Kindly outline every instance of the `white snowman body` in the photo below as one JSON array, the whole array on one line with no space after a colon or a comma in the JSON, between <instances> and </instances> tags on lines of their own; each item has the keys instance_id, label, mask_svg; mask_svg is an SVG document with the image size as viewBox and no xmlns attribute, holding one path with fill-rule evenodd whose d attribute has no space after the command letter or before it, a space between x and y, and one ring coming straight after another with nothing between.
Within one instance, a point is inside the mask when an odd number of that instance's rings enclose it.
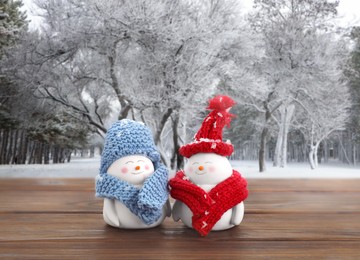
<instances>
[{"instance_id":1,"label":"white snowman body","mask_svg":"<svg viewBox=\"0 0 360 260\"><path fill-rule=\"evenodd\" d=\"M151 160L145 156L141 155L128 155L117 160L112 164L111 164L107 172L108 174L128 182L136 187L141 188L143 185L145 180L154 173L154 166ZM145 224L145 223L128 209L122 202L118 200L105 198L103 208L103 217L105 222L110 225L115 227L133 229L142 229L154 227L162 223L165 217L170 215L170 205L169 200L163 207L163 214L156 222L150 225Z\"/></svg>"},{"instance_id":2,"label":"white snowman body","mask_svg":"<svg viewBox=\"0 0 360 260\"><path fill-rule=\"evenodd\" d=\"M199 153L190 157L185 166L184 173L192 183L198 186L207 192L208 192L218 184L231 176L233 172L233 170L229 161L226 157L213 153ZM212 229L212 231L228 229L240 224L244 215L244 205L242 201L241 203L230 209L223 214L220 220L216 223ZM192 228L192 219L193 213L185 204L178 200L174 203L172 214L175 221L181 220L187 226Z\"/></svg>"}]
</instances>

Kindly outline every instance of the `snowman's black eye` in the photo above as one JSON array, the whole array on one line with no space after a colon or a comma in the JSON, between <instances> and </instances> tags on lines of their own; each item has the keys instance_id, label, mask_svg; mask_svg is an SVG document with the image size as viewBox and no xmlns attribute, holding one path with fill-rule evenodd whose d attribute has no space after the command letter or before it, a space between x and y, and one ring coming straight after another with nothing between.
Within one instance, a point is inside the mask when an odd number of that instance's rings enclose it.
<instances>
[{"instance_id":1,"label":"snowman's black eye","mask_svg":"<svg viewBox=\"0 0 360 260\"><path fill-rule=\"evenodd\" d=\"M205 162L205 164L214 164L211 162Z\"/></svg>"},{"instance_id":2,"label":"snowman's black eye","mask_svg":"<svg viewBox=\"0 0 360 260\"><path fill-rule=\"evenodd\" d=\"M124 164L135 163L132 161L128 161Z\"/></svg>"},{"instance_id":3,"label":"snowman's black eye","mask_svg":"<svg viewBox=\"0 0 360 260\"><path fill-rule=\"evenodd\" d=\"M195 162L191 165L195 165L199 164L199 162Z\"/></svg>"}]
</instances>

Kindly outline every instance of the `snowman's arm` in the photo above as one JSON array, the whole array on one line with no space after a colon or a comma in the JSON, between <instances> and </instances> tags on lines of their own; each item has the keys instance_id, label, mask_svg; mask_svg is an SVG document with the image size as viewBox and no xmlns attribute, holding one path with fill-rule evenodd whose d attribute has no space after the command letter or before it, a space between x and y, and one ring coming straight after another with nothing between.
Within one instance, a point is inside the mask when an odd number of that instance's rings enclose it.
<instances>
[{"instance_id":1,"label":"snowman's arm","mask_svg":"<svg viewBox=\"0 0 360 260\"><path fill-rule=\"evenodd\" d=\"M104 200L103 215L104 221L108 224L115 227L120 227L121 224L118 217L116 213L115 205L115 201L110 199L105 198Z\"/></svg>"},{"instance_id":2,"label":"snowman's arm","mask_svg":"<svg viewBox=\"0 0 360 260\"><path fill-rule=\"evenodd\" d=\"M166 216L169 217L171 216L171 205L169 199L166 201L165 208L166 206Z\"/></svg>"},{"instance_id":3,"label":"snowman's arm","mask_svg":"<svg viewBox=\"0 0 360 260\"><path fill-rule=\"evenodd\" d=\"M244 214L244 203L242 202L236 205L236 206L232 208L232 214L230 222L230 224L235 225L239 225L242 221Z\"/></svg>"},{"instance_id":4,"label":"snowman's arm","mask_svg":"<svg viewBox=\"0 0 360 260\"><path fill-rule=\"evenodd\" d=\"M181 202L177 200L176 200L173 206L172 211L172 216L174 221L177 222L180 220L181 206Z\"/></svg>"}]
</instances>

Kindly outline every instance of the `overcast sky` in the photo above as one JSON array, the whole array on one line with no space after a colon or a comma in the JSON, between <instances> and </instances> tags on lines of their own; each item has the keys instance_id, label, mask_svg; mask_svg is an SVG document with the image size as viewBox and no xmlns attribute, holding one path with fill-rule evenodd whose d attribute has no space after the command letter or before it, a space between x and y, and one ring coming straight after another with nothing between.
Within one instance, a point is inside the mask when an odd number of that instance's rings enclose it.
<instances>
[{"instance_id":1,"label":"overcast sky","mask_svg":"<svg viewBox=\"0 0 360 260\"><path fill-rule=\"evenodd\" d=\"M347 27L356 25L360 26L360 0L341 0L338 9L338 17L337 22L340 26ZM32 5L33 0L23 0L24 6L24 10L26 10L28 15L28 19L31 20L30 28L36 28L41 21L38 17L34 16L34 13L36 13L36 8ZM252 8L253 0L239 0L242 6L250 11Z\"/></svg>"}]
</instances>

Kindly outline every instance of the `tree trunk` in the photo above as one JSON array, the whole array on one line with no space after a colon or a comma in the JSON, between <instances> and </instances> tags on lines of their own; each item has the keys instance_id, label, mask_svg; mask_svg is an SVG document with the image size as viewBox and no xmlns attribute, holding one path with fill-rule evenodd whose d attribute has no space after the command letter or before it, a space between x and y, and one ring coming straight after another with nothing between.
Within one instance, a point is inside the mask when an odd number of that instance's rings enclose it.
<instances>
[{"instance_id":1,"label":"tree trunk","mask_svg":"<svg viewBox=\"0 0 360 260\"><path fill-rule=\"evenodd\" d=\"M329 155L329 151L328 142L325 138L324 143L324 162L327 163L328 161Z\"/></svg>"},{"instance_id":2,"label":"tree trunk","mask_svg":"<svg viewBox=\"0 0 360 260\"><path fill-rule=\"evenodd\" d=\"M90 158L94 158L95 154L95 148L92 144L92 146L90 146Z\"/></svg>"},{"instance_id":3,"label":"tree trunk","mask_svg":"<svg viewBox=\"0 0 360 260\"><path fill-rule=\"evenodd\" d=\"M318 151L320 143L320 141L316 143L314 153L314 158L315 168L318 168L318 164L319 160L318 155Z\"/></svg>"},{"instance_id":4,"label":"tree trunk","mask_svg":"<svg viewBox=\"0 0 360 260\"><path fill-rule=\"evenodd\" d=\"M8 145L8 140L9 132L8 130L4 130L3 133L3 140L1 150L0 160L0 164L5 164L6 162L7 149Z\"/></svg>"},{"instance_id":5,"label":"tree trunk","mask_svg":"<svg viewBox=\"0 0 360 260\"><path fill-rule=\"evenodd\" d=\"M282 143L283 139L282 135L283 131L281 131L281 127L278 132L277 140L274 155L273 166L276 167L278 167L280 164L280 158Z\"/></svg>"},{"instance_id":6,"label":"tree trunk","mask_svg":"<svg viewBox=\"0 0 360 260\"><path fill-rule=\"evenodd\" d=\"M283 130L285 119L285 105L282 105L280 108L280 121L277 139L274 155L274 157L273 166L277 167L280 166L281 162L281 155L283 143L284 137L283 139L284 130Z\"/></svg>"},{"instance_id":7,"label":"tree trunk","mask_svg":"<svg viewBox=\"0 0 360 260\"><path fill-rule=\"evenodd\" d=\"M60 163L64 163L65 161L65 155L64 148L59 148L59 161Z\"/></svg>"},{"instance_id":8,"label":"tree trunk","mask_svg":"<svg viewBox=\"0 0 360 260\"><path fill-rule=\"evenodd\" d=\"M309 156L309 160L311 169L315 169L316 167L314 159L315 159L314 157L316 153L315 148L315 146L313 145L311 145Z\"/></svg>"},{"instance_id":9,"label":"tree trunk","mask_svg":"<svg viewBox=\"0 0 360 260\"><path fill-rule=\"evenodd\" d=\"M59 162L58 146L56 145L54 145L52 151L53 163L55 164Z\"/></svg>"},{"instance_id":10,"label":"tree trunk","mask_svg":"<svg viewBox=\"0 0 360 260\"><path fill-rule=\"evenodd\" d=\"M127 100L121 91L116 73L116 58L118 57L117 52L117 45L119 42L119 40L116 40L113 44L110 55L108 56L109 66L109 70L111 81L111 85L116 94L116 95L121 106L121 109L118 118L120 120L126 118L127 118L129 112L132 107L132 105L129 100Z\"/></svg>"},{"instance_id":11,"label":"tree trunk","mask_svg":"<svg viewBox=\"0 0 360 260\"><path fill-rule=\"evenodd\" d=\"M172 123L173 135L173 143L174 147L173 154L171 160L171 169L175 169L176 171L182 168L183 166L183 158L179 153L179 147L180 149L179 140L178 128L179 122L179 115L178 113L174 113L172 117L173 121L172 119L173 125Z\"/></svg>"},{"instance_id":12,"label":"tree trunk","mask_svg":"<svg viewBox=\"0 0 360 260\"><path fill-rule=\"evenodd\" d=\"M43 157L45 145L44 143L40 143L38 151L37 162L38 164L42 164L43 162Z\"/></svg>"},{"instance_id":13,"label":"tree trunk","mask_svg":"<svg viewBox=\"0 0 360 260\"><path fill-rule=\"evenodd\" d=\"M343 137L340 138L339 136L339 143L341 148L342 154L341 152L342 156L342 161L348 163L346 164L351 164L351 162L349 158L348 157L347 152L343 144Z\"/></svg>"},{"instance_id":14,"label":"tree trunk","mask_svg":"<svg viewBox=\"0 0 360 260\"><path fill-rule=\"evenodd\" d=\"M315 132L314 134L314 124L312 124L311 129L310 144L309 161L311 169L315 169L314 154L315 150L314 139Z\"/></svg>"},{"instance_id":15,"label":"tree trunk","mask_svg":"<svg viewBox=\"0 0 360 260\"><path fill-rule=\"evenodd\" d=\"M14 139L14 132L15 131L11 130L9 132L9 144L7 152L6 161L5 163L8 164L10 164L13 156L13 151L14 153L13 149Z\"/></svg>"},{"instance_id":16,"label":"tree trunk","mask_svg":"<svg viewBox=\"0 0 360 260\"><path fill-rule=\"evenodd\" d=\"M103 149L104 148L102 144L98 147L99 149L99 154L102 155Z\"/></svg>"},{"instance_id":17,"label":"tree trunk","mask_svg":"<svg viewBox=\"0 0 360 260\"><path fill-rule=\"evenodd\" d=\"M17 164L19 153L19 131L17 128L15 131L14 142L15 140L14 145L13 151L14 150L12 159L11 164Z\"/></svg>"},{"instance_id":18,"label":"tree trunk","mask_svg":"<svg viewBox=\"0 0 360 260\"><path fill-rule=\"evenodd\" d=\"M72 160L71 159L72 151L68 149L67 150L67 154L66 159L68 163Z\"/></svg>"},{"instance_id":19,"label":"tree trunk","mask_svg":"<svg viewBox=\"0 0 360 260\"><path fill-rule=\"evenodd\" d=\"M154 137L154 141L156 145L159 145L161 137L161 134L169 117L170 117L173 112L173 108L168 108L166 112L163 115L159 125L157 129Z\"/></svg>"},{"instance_id":20,"label":"tree trunk","mask_svg":"<svg viewBox=\"0 0 360 260\"><path fill-rule=\"evenodd\" d=\"M36 142L32 141L31 143L30 141L30 153L29 157L28 164L34 164L34 158L36 146Z\"/></svg>"},{"instance_id":21,"label":"tree trunk","mask_svg":"<svg viewBox=\"0 0 360 260\"><path fill-rule=\"evenodd\" d=\"M266 112L265 113L265 120L263 129L261 135L260 141L259 158L259 170L260 172L264 172L266 171L265 158L266 147L267 137L269 131L268 127L268 123L271 117L271 113L267 103L265 100L263 104Z\"/></svg>"},{"instance_id":22,"label":"tree trunk","mask_svg":"<svg viewBox=\"0 0 360 260\"><path fill-rule=\"evenodd\" d=\"M1 163L1 155L3 154L2 147L3 141L4 139L3 134L4 130L0 128L0 165Z\"/></svg>"},{"instance_id":23,"label":"tree trunk","mask_svg":"<svg viewBox=\"0 0 360 260\"><path fill-rule=\"evenodd\" d=\"M295 106L292 104L290 104L290 105L286 107L284 113L285 111L283 126L283 130L282 139L283 137L282 143L281 154L280 159L281 159L280 163L280 167L286 167L287 163L287 148L288 140L287 142L288 136L289 128L292 117L294 112Z\"/></svg>"},{"instance_id":24,"label":"tree trunk","mask_svg":"<svg viewBox=\"0 0 360 260\"><path fill-rule=\"evenodd\" d=\"M44 149L44 164L49 164L50 158L50 148L49 144L45 144Z\"/></svg>"},{"instance_id":25,"label":"tree trunk","mask_svg":"<svg viewBox=\"0 0 360 260\"><path fill-rule=\"evenodd\" d=\"M318 152L319 146L322 140L317 141L314 145L314 137L312 137L311 140L310 150L309 157L310 165L311 169L316 169L318 166Z\"/></svg>"},{"instance_id":26,"label":"tree trunk","mask_svg":"<svg viewBox=\"0 0 360 260\"><path fill-rule=\"evenodd\" d=\"M28 150L29 141L25 130L23 130L21 140L21 145L20 154L21 152L19 163L24 164L26 164L27 160Z\"/></svg>"},{"instance_id":27,"label":"tree trunk","mask_svg":"<svg viewBox=\"0 0 360 260\"><path fill-rule=\"evenodd\" d=\"M261 136L260 142L259 157L259 171L261 172L265 172L266 170L265 160L266 142L268 132L268 128L269 127L265 126L262 131Z\"/></svg>"}]
</instances>

